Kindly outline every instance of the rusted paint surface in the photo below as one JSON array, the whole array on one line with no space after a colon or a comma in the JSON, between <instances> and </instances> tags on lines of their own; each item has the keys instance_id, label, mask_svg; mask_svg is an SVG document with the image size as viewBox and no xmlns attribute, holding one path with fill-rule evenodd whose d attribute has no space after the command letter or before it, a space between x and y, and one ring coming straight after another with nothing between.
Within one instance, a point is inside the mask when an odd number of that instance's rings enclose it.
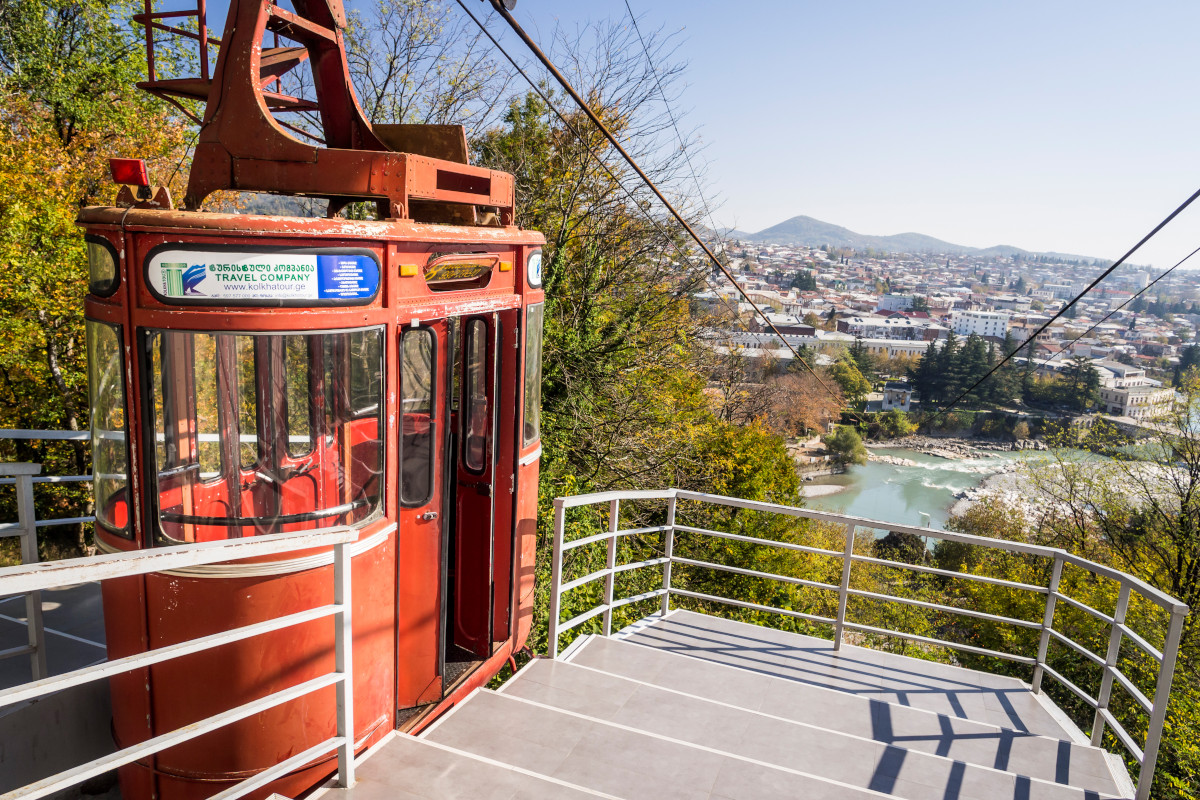
<instances>
[{"instance_id":1,"label":"rusted paint surface","mask_svg":"<svg viewBox=\"0 0 1200 800\"><path fill-rule=\"evenodd\" d=\"M142 330L307 332L378 326L385 330L384 484L381 515L355 533L366 538L391 525L385 544L354 557L355 612L356 739L366 747L390 731L398 708L427 703L434 715L488 679L527 635L532 611L533 537L537 497L537 464L518 466L517 459L537 446L520 447L521 339L515 335L526 304L543 300L543 292L527 285L525 261L543 242L539 234L518 229L436 225L403 221L356 221L89 207L79 215L89 233L105 236L118 250L120 282L112 297L87 297L88 318L121 325L124 343L133 508L132 539L97 531L108 551L151 548L156 515L147 494L155 486L145 453L154 446L144 438L146 367L138 350ZM399 504L400 443L399 340L415 318L425 325L494 312L504 315L500 371L503 402L498 430L497 496L512 499L497 515L493 629L498 651L447 696L439 665L442 545L425 532L418 517L433 506L403 510ZM364 306L280 308L177 304L155 297L146 286L148 254L157 246L258 250L303 247L367 249L381 265L379 292ZM200 715L208 716L330 667L332 626L311 623L296 635L275 634L221 648L211 663L194 657L175 666L165 664L112 679L115 730L122 745L142 741ZM329 590L328 567L281 575L183 577L162 572L179 565L162 562L149 577L125 577L105 585L106 613L114 655L125 655L254 620L284 615L309 607ZM192 800L266 767L285 750L296 752L330 734L331 689L216 731L165 754L123 768L122 791L130 800ZM473 253L515 265L510 271L492 270L484 287L440 290L418 274L401 278L401 264L423 266L446 253ZM333 770L332 756L295 772L270 788L295 797ZM245 561L279 560L277 555L259 554ZM250 548L256 540L249 536L234 546Z\"/></svg>"},{"instance_id":2,"label":"rusted paint surface","mask_svg":"<svg viewBox=\"0 0 1200 800\"><path fill-rule=\"evenodd\" d=\"M410 198L498 208L502 224L512 224L514 185L511 175L451 161L391 151L374 132L357 99L350 80L343 31L347 21L341 0L294 0L292 13L267 0L243 0L230 6L191 169L185 207L197 210L210 193L220 190L261 191L327 197L334 212L352 200L375 200L382 218L406 219L411 216ZM264 36L282 36L307 51L316 98L313 102L283 97L264 88L301 59L288 58L282 65L272 49L264 60ZM324 147L300 141L275 115L290 110L315 109L318 113ZM204 91L202 79L193 93Z\"/></svg>"}]
</instances>

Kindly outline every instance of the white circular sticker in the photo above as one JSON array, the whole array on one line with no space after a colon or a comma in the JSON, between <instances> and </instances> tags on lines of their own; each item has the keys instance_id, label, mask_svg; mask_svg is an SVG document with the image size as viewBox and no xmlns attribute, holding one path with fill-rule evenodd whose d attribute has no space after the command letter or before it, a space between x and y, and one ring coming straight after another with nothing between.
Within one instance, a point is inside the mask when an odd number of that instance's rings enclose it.
<instances>
[{"instance_id":1,"label":"white circular sticker","mask_svg":"<svg viewBox=\"0 0 1200 800\"><path fill-rule=\"evenodd\" d=\"M536 287L541 285L542 281L542 251L536 251L529 256L527 267L527 278L530 285Z\"/></svg>"}]
</instances>

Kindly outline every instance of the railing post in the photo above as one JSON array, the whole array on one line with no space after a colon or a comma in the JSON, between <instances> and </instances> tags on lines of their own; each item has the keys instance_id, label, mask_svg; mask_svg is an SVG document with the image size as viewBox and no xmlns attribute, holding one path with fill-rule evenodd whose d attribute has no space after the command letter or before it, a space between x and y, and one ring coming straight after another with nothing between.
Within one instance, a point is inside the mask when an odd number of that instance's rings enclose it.
<instances>
[{"instance_id":1,"label":"railing post","mask_svg":"<svg viewBox=\"0 0 1200 800\"><path fill-rule=\"evenodd\" d=\"M676 490L672 490L668 502L668 508L666 526L664 533L664 555L668 560L663 563L663 586L665 590L661 602L661 614L666 615L670 609L670 596L672 567L674 530L677 504Z\"/></svg>"},{"instance_id":2,"label":"railing post","mask_svg":"<svg viewBox=\"0 0 1200 800\"><path fill-rule=\"evenodd\" d=\"M565 523L564 498L555 498L554 503L554 512L552 566L547 648L550 659L557 659L558 653L561 591L562 577L562 551Z\"/></svg>"},{"instance_id":3,"label":"railing post","mask_svg":"<svg viewBox=\"0 0 1200 800\"><path fill-rule=\"evenodd\" d=\"M1091 735L1091 746L1096 747L1101 746L1105 724L1102 712L1108 708L1123 635L1120 627L1125 621L1129 604L1131 587L1127 581L1122 581L1118 600L1115 608L1103 673L1101 688L1097 696L1097 705Z\"/></svg>"},{"instance_id":4,"label":"railing post","mask_svg":"<svg viewBox=\"0 0 1200 800\"><path fill-rule=\"evenodd\" d=\"M612 605L614 597L615 571L617 550L617 539L616 534L619 529L619 515L620 499L614 499L610 502L609 511L609 531L610 535L607 541L606 573L604 587L604 600L605 610L603 614L603 634L606 638L611 635L612 621Z\"/></svg>"},{"instance_id":5,"label":"railing post","mask_svg":"<svg viewBox=\"0 0 1200 800\"><path fill-rule=\"evenodd\" d=\"M22 564L36 564L39 560L35 509L33 489L33 476L41 472L41 464L23 463L5 465L4 473L14 476L17 502L18 524L20 529ZM30 664L33 680L40 680L48 677L41 590L25 593L27 637L30 650Z\"/></svg>"},{"instance_id":6,"label":"railing post","mask_svg":"<svg viewBox=\"0 0 1200 800\"><path fill-rule=\"evenodd\" d=\"M1048 650L1048 645L1055 614L1056 600L1064 564L1062 556L1056 554L1049 584L1035 667L1031 682L1032 692L1040 693L1041 687Z\"/></svg>"},{"instance_id":7,"label":"railing post","mask_svg":"<svg viewBox=\"0 0 1200 800\"><path fill-rule=\"evenodd\" d=\"M338 787L349 789L355 785L355 769L354 760L355 738L353 712L353 656L351 560L346 543L334 544L334 602L340 610L334 615L335 633L335 670L342 676L336 686L337 724L337 735L343 739L338 749Z\"/></svg>"},{"instance_id":8,"label":"railing post","mask_svg":"<svg viewBox=\"0 0 1200 800\"><path fill-rule=\"evenodd\" d=\"M848 602L848 594L851 572L853 551L855 540L855 526L847 523L843 560L843 565L838 597L838 606L835 623L834 652L840 651L843 641L843 635Z\"/></svg>"},{"instance_id":9,"label":"railing post","mask_svg":"<svg viewBox=\"0 0 1200 800\"><path fill-rule=\"evenodd\" d=\"M1148 726L1143 758L1138 778L1136 800L1149 800L1162 734L1183 626L1188 611L1186 607L1173 609L1163 647L1163 659L1159 673Z\"/></svg>"}]
</instances>

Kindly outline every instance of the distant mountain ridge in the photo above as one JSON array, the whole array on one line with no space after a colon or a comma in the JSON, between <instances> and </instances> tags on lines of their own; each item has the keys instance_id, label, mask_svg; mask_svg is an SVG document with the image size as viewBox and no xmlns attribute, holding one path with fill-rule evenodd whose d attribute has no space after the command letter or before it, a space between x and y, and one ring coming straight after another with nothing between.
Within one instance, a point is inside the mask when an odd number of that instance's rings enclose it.
<instances>
[{"instance_id":1,"label":"distant mountain ridge","mask_svg":"<svg viewBox=\"0 0 1200 800\"><path fill-rule=\"evenodd\" d=\"M912 232L883 236L861 234L840 226L818 220L809 216L799 215L755 233L730 231L728 235L744 241L768 244L795 244L810 247L828 246L838 248L848 248L860 251L870 248L891 253L931 253L964 254L987 256L1008 256L1015 255L1046 256L1078 261L1104 261L1093 257L1051 252L1034 252L1008 245L999 245L987 248L975 248L954 244L923 234Z\"/></svg>"}]
</instances>

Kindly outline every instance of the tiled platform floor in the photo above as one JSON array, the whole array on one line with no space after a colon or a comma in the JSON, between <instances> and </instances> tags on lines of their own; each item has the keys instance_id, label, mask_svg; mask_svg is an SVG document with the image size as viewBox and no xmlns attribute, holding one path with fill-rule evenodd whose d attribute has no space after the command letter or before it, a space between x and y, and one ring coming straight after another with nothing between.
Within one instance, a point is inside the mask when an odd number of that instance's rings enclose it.
<instances>
[{"instance_id":1,"label":"tiled platform floor","mask_svg":"<svg viewBox=\"0 0 1200 800\"><path fill-rule=\"evenodd\" d=\"M1099 800L1129 796L1127 776L1113 774L1107 755L1087 745L1020 681L853 647L834 655L830 642L685 612L652 619L620 639L589 638L560 661L535 660L496 692L479 690L417 738L397 736L359 766L360 784L341 799L567 797L758 799L894 797L915 800Z\"/></svg>"}]
</instances>

